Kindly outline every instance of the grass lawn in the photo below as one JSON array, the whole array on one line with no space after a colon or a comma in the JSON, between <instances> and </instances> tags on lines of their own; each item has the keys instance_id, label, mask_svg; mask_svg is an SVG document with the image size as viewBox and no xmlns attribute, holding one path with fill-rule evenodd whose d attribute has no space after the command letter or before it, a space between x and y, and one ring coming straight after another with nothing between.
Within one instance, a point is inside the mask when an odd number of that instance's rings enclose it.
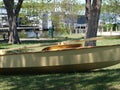
<instances>
[{"instance_id":1,"label":"grass lawn","mask_svg":"<svg viewBox=\"0 0 120 90\"><path fill-rule=\"evenodd\" d=\"M80 72L68 73L64 73L46 74L40 74L34 75L36 74L30 75L26 75L28 74L22 75L0 75L0 90L120 90L120 64L119 64L109 67L96 70L87 72ZM120 44L120 39L109 39L105 40L99 40L97 43L97 45L101 45L116 44ZM7 48L8 47L10 46L6 44ZM1 47L4 45L0 44ZM25 43L24 45L26 45ZM18 44L17 46L19 46Z\"/></svg>"}]
</instances>

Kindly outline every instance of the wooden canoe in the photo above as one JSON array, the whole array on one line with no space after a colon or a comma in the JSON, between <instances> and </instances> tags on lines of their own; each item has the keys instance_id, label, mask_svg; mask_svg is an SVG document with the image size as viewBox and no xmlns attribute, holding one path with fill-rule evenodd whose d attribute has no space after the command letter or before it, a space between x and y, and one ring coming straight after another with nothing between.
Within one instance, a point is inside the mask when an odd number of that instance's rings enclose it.
<instances>
[{"instance_id":1,"label":"wooden canoe","mask_svg":"<svg viewBox=\"0 0 120 90\"><path fill-rule=\"evenodd\" d=\"M80 47L82 46L78 44L72 45L74 44L65 46L67 45L52 46L45 48L41 51L31 52L27 52L11 53L5 53L0 55L0 73L27 73L25 72L32 73L46 73L51 72L49 73L60 72L66 72L85 71L102 68L106 67L120 63L120 45L109 45L105 46L87 47ZM61 48L63 49L60 49Z\"/></svg>"}]
</instances>

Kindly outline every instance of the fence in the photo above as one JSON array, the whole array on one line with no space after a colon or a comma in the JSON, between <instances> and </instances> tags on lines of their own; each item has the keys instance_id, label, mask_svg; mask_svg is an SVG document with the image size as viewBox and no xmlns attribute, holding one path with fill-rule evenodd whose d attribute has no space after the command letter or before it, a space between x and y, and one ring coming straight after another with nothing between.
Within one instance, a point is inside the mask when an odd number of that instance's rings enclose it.
<instances>
[{"instance_id":1,"label":"fence","mask_svg":"<svg viewBox=\"0 0 120 90\"><path fill-rule=\"evenodd\" d=\"M116 35L120 35L120 27L115 27L115 30L113 30L113 27L109 27L103 28L105 27L99 27L97 33L98 36L107 36ZM82 25L78 28L74 28L76 29L72 32L69 33L72 34L80 34L85 35L86 33L86 26L84 26L84 29ZM81 29L81 27L82 27L82 28Z\"/></svg>"}]
</instances>

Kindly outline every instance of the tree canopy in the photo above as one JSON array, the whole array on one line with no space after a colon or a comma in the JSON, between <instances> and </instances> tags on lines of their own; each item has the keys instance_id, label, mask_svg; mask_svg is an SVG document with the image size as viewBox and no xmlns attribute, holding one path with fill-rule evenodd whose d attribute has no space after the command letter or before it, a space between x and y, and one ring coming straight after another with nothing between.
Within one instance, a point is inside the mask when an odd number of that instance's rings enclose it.
<instances>
[{"instance_id":1,"label":"tree canopy","mask_svg":"<svg viewBox=\"0 0 120 90\"><path fill-rule=\"evenodd\" d=\"M120 5L120 0L105 0L104 2L103 0L102 9L101 7L102 12L111 13L115 13L120 14L119 10L120 12L120 7L119 9Z\"/></svg>"}]
</instances>

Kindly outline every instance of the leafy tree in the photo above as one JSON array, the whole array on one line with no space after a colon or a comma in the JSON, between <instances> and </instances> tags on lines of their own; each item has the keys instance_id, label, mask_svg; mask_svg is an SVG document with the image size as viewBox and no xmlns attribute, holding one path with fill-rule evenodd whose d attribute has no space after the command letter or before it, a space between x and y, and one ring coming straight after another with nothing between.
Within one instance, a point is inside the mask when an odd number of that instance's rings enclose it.
<instances>
[{"instance_id":1,"label":"leafy tree","mask_svg":"<svg viewBox=\"0 0 120 90\"><path fill-rule=\"evenodd\" d=\"M102 1L103 0L86 0L86 13L87 25L86 29L87 28L86 38L90 38L98 36L97 35L97 31L99 18L100 12ZM95 40L93 41L86 41L85 44L86 46L90 46L88 45L92 46L96 46L96 41Z\"/></svg>"},{"instance_id":2,"label":"leafy tree","mask_svg":"<svg viewBox=\"0 0 120 90\"><path fill-rule=\"evenodd\" d=\"M8 17L9 29L9 39L8 43L13 44L20 44L21 43L19 37L18 33L17 28L16 22L19 15L20 9L21 11L22 5L24 0L3 0L4 5L6 9ZM36 3L30 3L30 4L26 4L30 6L29 8L33 10L32 13L37 13L32 9L35 7ZM41 0L42 2L44 1L42 0ZM28 2L27 3L30 1L28 0ZM32 2L33 0L32 1L30 0ZM37 5L38 7L38 4Z\"/></svg>"},{"instance_id":3,"label":"leafy tree","mask_svg":"<svg viewBox=\"0 0 120 90\"><path fill-rule=\"evenodd\" d=\"M120 0L106 0L104 1L103 2L101 9L101 13L103 13L103 17L101 17L105 20L103 21L107 20L105 19L109 20L109 22L113 22L112 21L116 22L115 19L116 21L116 17L119 13L120 15L120 7L119 9L120 5ZM105 15L109 15L110 16L105 16ZM111 14L112 14L112 15L111 16ZM108 18L106 18L106 17L107 17Z\"/></svg>"},{"instance_id":4,"label":"leafy tree","mask_svg":"<svg viewBox=\"0 0 120 90\"><path fill-rule=\"evenodd\" d=\"M112 13L115 13L120 14L120 0L107 0L106 3L107 9L106 7L106 12L109 11Z\"/></svg>"},{"instance_id":5,"label":"leafy tree","mask_svg":"<svg viewBox=\"0 0 120 90\"><path fill-rule=\"evenodd\" d=\"M4 7L3 6L3 2L0 2L0 8Z\"/></svg>"},{"instance_id":6,"label":"leafy tree","mask_svg":"<svg viewBox=\"0 0 120 90\"><path fill-rule=\"evenodd\" d=\"M75 0L61 0L61 3L57 2L56 5L59 9L60 6L60 13L61 15L60 20L61 18L64 23L65 21L65 24L64 25L60 23L61 27L60 25L61 29L62 31L65 27L66 29L65 28L66 32L70 32L70 31L74 30L74 25L76 17L77 19L78 10L79 12L82 8L83 10L83 6L80 4ZM58 19L57 17L56 19Z\"/></svg>"},{"instance_id":7,"label":"leafy tree","mask_svg":"<svg viewBox=\"0 0 120 90\"><path fill-rule=\"evenodd\" d=\"M8 17L9 29L9 42L7 43L14 44L18 44L22 43L20 42L17 30L16 21L18 17L20 11L23 1L24 0L18 0L18 2L16 2L13 0L3 0L7 13Z\"/></svg>"}]
</instances>

